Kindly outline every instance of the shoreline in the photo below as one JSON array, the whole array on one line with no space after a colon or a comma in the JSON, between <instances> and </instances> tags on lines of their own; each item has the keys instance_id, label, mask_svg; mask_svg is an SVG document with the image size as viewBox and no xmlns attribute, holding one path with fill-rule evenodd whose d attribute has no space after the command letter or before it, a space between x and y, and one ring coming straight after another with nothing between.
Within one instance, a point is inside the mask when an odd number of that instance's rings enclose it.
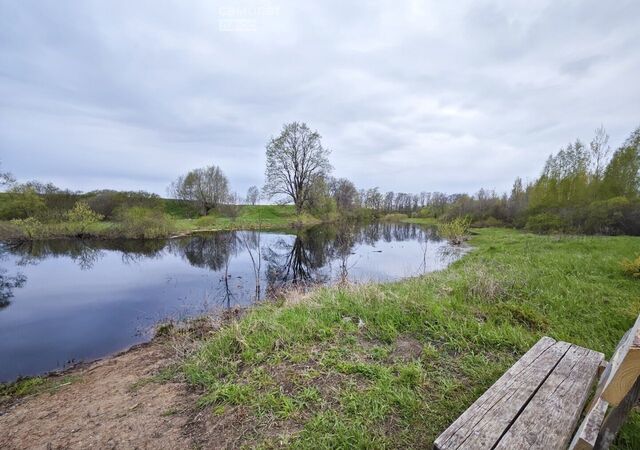
<instances>
[{"instance_id":1,"label":"shoreline","mask_svg":"<svg viewBox=\"0 0 640 450\"><path fill-rule=\"evenodd\" d=\"M180 341L170 330L161 337L55 377L63 385L18 401L0 416L0 423L14 432L0 446L15 447L48 443L71 447L77 442L107 447L107 436L120 446L162 446L162 437L175 448L263 446L330 447L428 447L436 436L543 334L610 354L640 309L640 284L621 270L617 262L640 252L639 237L603 237L541 236L500 229L480 229L470 237L473 250L444 270L395 282L366 285L322 287L302 297L261 303L232 315L232 320L202 329ZM616 449L633 448L640 440L640 413L636 412L622 430ZM37 428L35 437L24 431Z\"/></svg>"}]
</instances>

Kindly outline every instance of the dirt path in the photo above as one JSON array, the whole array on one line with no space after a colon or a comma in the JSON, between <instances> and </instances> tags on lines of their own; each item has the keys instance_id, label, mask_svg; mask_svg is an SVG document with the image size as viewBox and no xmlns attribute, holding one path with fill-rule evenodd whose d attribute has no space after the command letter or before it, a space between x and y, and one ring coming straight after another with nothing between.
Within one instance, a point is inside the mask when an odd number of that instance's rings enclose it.
<instances>
[{"instance_id":1,"label":"dirt path","mask_svg":"<svg viewBox=\"0 0 640 450\"><path fill-rule=\"evenodd\" d=\"M51 392L42 393L22 400L0 410L0 449L68 449L72 448L141 449L173 449L192 448L193 439L189 434L189 423L195 399L182 383L140 383L147 377L155 375L172 360L171 350L160 342L152 342L111 358L107 358L71 372L74 381Z\"/></svg>"}]
</instances>

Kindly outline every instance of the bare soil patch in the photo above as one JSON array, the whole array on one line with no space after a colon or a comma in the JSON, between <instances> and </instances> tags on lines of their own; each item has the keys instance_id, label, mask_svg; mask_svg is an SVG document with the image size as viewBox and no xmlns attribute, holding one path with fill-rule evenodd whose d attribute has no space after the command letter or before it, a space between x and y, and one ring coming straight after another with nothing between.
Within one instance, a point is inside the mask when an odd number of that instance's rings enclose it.
<instances>
[{"instance_id":1,"label":"bare soil patch","mask_svg":"<svg viewBox=\"0 0 640 450\"><path fill-rule=\"evenodd\" d=\"M133 448L146 449L168 449L191 448L193 440L188 431L196 395L188 390L186 385L176 382L157 383L141 383L140 381L157 374L173 360L174 351L162 342L155 341L148 344L139 346L121 354L71 370L73 382L54 391L25 398L3 408L0 412L0 448L7 449Z\"/></svg>"}]
</instances>

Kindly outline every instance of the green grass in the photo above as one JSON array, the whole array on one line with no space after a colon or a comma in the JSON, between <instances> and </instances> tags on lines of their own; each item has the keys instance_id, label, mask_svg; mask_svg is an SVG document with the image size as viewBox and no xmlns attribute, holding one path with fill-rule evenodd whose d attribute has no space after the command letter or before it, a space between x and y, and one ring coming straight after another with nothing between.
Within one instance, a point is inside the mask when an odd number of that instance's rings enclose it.
<instances>
[{"instance_id":1,"label":"green grass","mask_svg":"<svg viewBox=\"0 0 640 450\"><path fill-rule=\"evenodd\" d=\"M246 433L239 443L268 447L282 444L294 448L429 448L433 440L539 338L546 335L610 354L640 312L640 281L624 274L618 261L640 255L640 237L609 237L539 236L501 229L482 229L469 241L476 249L445 271L392 284L320 289L304 302L295 304L265 304L254 308L243 318L223 328L181 367L187 381L203 390L200 406L223 418L234 417L234 428ZM615 448L640 448L640 415L636 411L624 427ZM233 415L239 407L249 412L238 418Z\"/></svg>"},{"instance_id":2,"label":"green grass","mask_svg":"<svg viewBox=\"0 0 640 450\"><path fill-rule=\"evenodd\" d=\"M21 398L46 392L51 392L56 390L63 386L70 384L77 380L77 377L71 376L64 376L60 377L34 377L22 379L11 383L0 383L0 405L14 401Z\"/></svg>"},{"instance_id":3,"label":"green grass","mask_svg":"<svg viewBox=\"0 0 640 450\"><path fill-rule=\"evenodd\" d=\"M235 230L242 229L291 229L295 227L316 225L323 222L307 213L297 215L293 205L249 205L239 206L236 217L225 216L217 212L213 212L209 215L204 217L189 218L190 212L189 207L179 202L167 200L165 204L165 217L168 219L162 235L154 234L154 237L169 236L178 233L187 233L197 231ZM91 223L84 232L86 236L101 238L109 238L132 237L130 231L120 223L105 221ZM76 231L66 222L40 224L38 232L32 239L49 239L75 237ZM24 238L25 234L20 234L20 227L6 221L0 221L0 239L9 239Z\"/></svg>"},{"instance_id":4,"label":"green grass","mask_svg":"<svg viewBox=\"0 0 640 450\"><path fill-rule=\"evenodd\" d=\"M293 205L246 205L240 207L236 217L224 217L217 213L213 213L207 216L196 219L181 219L176 221L176 228L181 231L206 230L225 230L248 229L283 229L290 228L294 226L308 226L320 223L321 221L305 212L301 215L297 215Z\"/></svg>"},{"instance_id":5,"label":"green grass","mask_svg":"<svg viewBox=\"0 0 640 450\"><path fill-rule=\"evenodd\" d=\"M437 219L433 218L408 218L401 220L401 222L419 224L429 226L434 226L438 224L439 223Z\"/></svg>"}]
</instances>

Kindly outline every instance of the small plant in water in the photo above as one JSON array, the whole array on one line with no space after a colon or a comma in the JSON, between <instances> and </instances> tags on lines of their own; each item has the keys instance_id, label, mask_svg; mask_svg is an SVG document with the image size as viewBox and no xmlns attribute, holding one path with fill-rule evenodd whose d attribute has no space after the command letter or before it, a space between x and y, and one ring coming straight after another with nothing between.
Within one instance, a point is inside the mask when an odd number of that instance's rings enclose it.
<instances>
[{"instance_id":1,"label":"small plant in water","mask_svg":"<svg viewBox=\"0 0 640 450\"><path fill-rule=\"evenodd\" d=\"M459 217L447 222L444 222L438 225L438 231L442 237L448 240L451 245L460 245L465 240L469 230L471 220L466 217Z\"/></svg>"}]
</instances>

